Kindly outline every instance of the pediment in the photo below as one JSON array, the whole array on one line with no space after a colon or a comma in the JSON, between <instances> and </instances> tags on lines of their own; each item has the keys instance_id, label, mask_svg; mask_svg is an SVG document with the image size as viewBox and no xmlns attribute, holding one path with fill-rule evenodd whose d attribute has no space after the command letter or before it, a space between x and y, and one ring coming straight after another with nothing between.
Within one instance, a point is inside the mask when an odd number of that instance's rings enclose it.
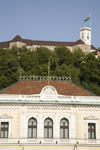
<instances>
[{"instance_id":1,"label":"pediment","mask_svg":"<svg viewBox=\"0 0 100 150\"><path fill-rule=\"evenodd\" d=\"M4 114L0 116L0 119L12 119L13 117L6 114Z\"/></svg>"},{"instance_id":2,"label":"pediment","mask_svg":"<svg viewBox=\"0 0 100 150\"><path fill-rule=\"evenodd\" d=\"M88 120L99 120L99 118L97 118L92 115L83 119Z\"/></svg>"},{"instance_id":3,"label":"pediment","mask_svg":"<svg viewBox=\"0 0 100 150\"><path fill-rule=\"evenodd\" d=\"M44 89L41 90L41 94L57 94L57 92L55 88L52 86L48 85L42 88Z\"/></svg>"}]
</instances>

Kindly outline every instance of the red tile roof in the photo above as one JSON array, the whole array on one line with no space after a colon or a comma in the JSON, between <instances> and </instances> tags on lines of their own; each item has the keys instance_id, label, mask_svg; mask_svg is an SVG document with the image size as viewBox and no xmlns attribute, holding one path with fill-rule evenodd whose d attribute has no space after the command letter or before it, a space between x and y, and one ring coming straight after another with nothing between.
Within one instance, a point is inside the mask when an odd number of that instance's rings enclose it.
<instances>
[{"instance_id":1,"label":"red tile roof","mask_svg":"<svg viewBox=\"0 0 100 150\"><path fill-rule=\"evenodd\" d=\"M39 94L44 86L48 85L48 81L20 81L18 82L12 86L2 92L1 94ZM58 93L59 94L64 95L68 95L83 96L93 96L93 94L88 92L88 91L85 90L69 81L50 81L49 84L50 85L54 86Z\"/></svg>"},{"instance_id":2,"label":"red tile roof","mask_svg":"<svg viewBox=\"0 0 100 150\"><path fill-rule=\"evenodd\" d=\"M75 45L82 44L86 44L80 39L78 40L75 42L74 41L73 47Z\"/></svg>"}]
</instances>

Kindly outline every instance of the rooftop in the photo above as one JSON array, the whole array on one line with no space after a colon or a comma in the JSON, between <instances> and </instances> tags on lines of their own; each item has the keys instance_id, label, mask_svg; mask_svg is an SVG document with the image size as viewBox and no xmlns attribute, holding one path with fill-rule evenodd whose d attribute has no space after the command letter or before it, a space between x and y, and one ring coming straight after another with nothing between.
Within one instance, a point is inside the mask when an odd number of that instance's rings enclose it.
<instances>
[{"instance_id":1,"label":"rooftop","mask_svg":"<svg viewBox=\"0 0 100 150\"><path fill-rule=\"evenodd\" d=\"M37 40L23 39L18 35L16 35L11 41L1 42L0 43L0 48L9 48L10 44L10 43L15 42L21 42L26 43L26 46L38 45L43 46L64 46L71 47L75 45L84 44L86 44L80 39L74 42L68 42L54 41L41 41ZM98 50L92 45L91 44L91 48L95 50Z\"/></svg>"},{"instance_id":2,"label":"rooftop","mask_svg":"<svg viewBox=\"0 0 100 150\"><path fill-rule=\"evenodd\" d=\"M48 85L48 81L40 81L42 80L36 81L30 81L22 80L24 81L20 81L1 91L0 93L3 94L26 94L24 95L31 94L39 94L41 92L42 88ZM93 94L80 87L69 81L49 81L49 85L53 86L56 89L58 94L63 95L78 96L94 96Z\"/></svg>"}]
</instances>

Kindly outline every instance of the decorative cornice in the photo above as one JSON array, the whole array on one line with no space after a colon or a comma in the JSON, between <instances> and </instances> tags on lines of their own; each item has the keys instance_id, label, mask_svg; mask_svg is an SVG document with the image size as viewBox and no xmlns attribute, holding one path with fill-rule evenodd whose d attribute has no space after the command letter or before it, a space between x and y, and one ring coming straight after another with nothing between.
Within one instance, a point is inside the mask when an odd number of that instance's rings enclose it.
<instances>
[{"instance_id":1,"label":"decorative cornice","mask_svg":"<svg viewBox=\"0 0 100 150\"><path fill-rule=\"evenodd\" d=\"M56 89L52 86L50 85L46 85L48 86L43 87L41 91L41 94L57 94L57 93Z\"/></svg>"},{"instance_id":2,"label":"decorative cornice","mask_svg":"<svg viewBox=\"0 0 100 150\"><path fill-rule=\"evenodd\" d=\"M6 114L4 114L0 116L0 119L12 119L13 117Z\"/></svg>"},{"instance_id":3,"label":"decorative cornice","mask_svg":"<svg viewBox=\"0 0 100 150\"><path fill-rule=\"evenodd\" d=\"M84 118L86 120L99 120L99 118L97 118L91 115L91 116Z\"/></svg>"}]
</instances>

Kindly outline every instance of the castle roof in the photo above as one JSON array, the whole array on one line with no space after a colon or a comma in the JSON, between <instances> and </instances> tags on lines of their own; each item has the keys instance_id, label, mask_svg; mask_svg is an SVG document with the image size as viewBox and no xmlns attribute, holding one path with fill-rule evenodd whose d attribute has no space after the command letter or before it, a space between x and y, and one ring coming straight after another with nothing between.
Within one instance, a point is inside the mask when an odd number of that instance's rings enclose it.
<instances>
[{"instance_id":1,"label":"castle roof","mask_svg":"<svg viewBox=\"0 0 100 150\"><path fill-rule=\"evenodd\" d=\"M26 94L24 95L31 94L39 94L44 86L48 85L48 81L28 81L22 80L24 81L20 81L9 87L5 89L0 92L2 94ZM58 94L63 95L81 96L93 96L93 94L80 87L69 81L49 81L49 85L54 86L57 91Z\"/></svg>"},{"instance_id":2,"label":"castle roof","mask_svg":"<svg viewBox=\"0 0 100 150\"><path fill-rule=\"evenodd\" d=\"M41 41L37 40L23 39L18 35L16 35L11 41L1 42L0 43L0 48L9 48L10 43L13 42L21 42L26 43L26 46L38 45L43 46L65 46L70 47L81 44L86 44L80 39L75 42L68 42L54 41ZM93 45L92 46L91 44L91 49L98 51L97 50Z\"/></svg>"},{"instance_id":3,"label":"castle roof","mask_svg":"<svg viewBox=\"0 0 100 150\"><path fill-rule=\"evenodd\" d=\"M18 35L14 37L11 42L18 42L16 41L24 42L24 40Z\"/></svg>"},{"instance_id":4,"label":"castle roof","mask_svg":"<svg viewBox=\"0 0 100 150\"><path fill-rule=\"evenodd\" d=\"M78 40L75 42L74 41L73 47L75 45L82 44L86 44L80 39Z\"/></svg>"}]
</instances>

